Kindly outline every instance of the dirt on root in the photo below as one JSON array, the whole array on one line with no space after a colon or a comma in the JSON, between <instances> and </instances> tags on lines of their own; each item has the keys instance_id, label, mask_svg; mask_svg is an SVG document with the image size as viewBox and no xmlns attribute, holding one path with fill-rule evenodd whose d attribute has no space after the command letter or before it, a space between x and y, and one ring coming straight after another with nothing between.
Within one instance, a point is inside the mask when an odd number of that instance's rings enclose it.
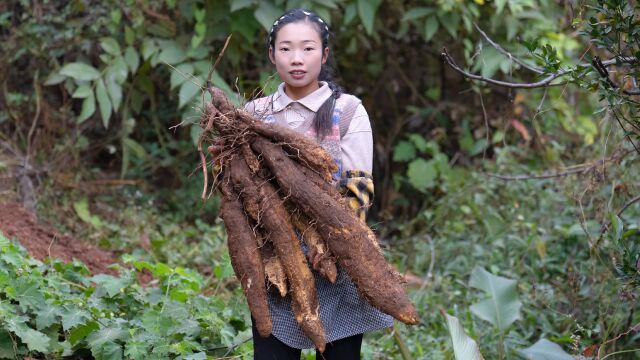
<instances>
[{"instance_id":1,"label":"dirt on root","mask_svg":"<svg viewBox=\"0 0 640 360\"><path fill-rule=\"evenodd\" d=\"M103 273L117 275L117 271L109 268L109 265L119 262L116 252L98 248L93 245L66 235L59 234L52 226L39 222L35 215L16 203L10 202L0 203L0 230L8 239L15 239L26 248L30 255L40 260L44 260L50 256L68 262L77 259L84 263L93 274Z\"/></svg>"}]
</instances>

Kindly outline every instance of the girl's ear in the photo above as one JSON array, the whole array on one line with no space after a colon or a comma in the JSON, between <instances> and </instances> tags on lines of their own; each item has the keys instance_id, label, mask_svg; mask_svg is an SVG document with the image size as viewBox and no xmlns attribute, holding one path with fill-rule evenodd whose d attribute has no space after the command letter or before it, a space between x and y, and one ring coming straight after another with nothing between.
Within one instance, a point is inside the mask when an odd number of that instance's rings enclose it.
<instances>
[{"instance_id":1,"label":"girl's ear","mask_svg":"<svg viewBox=\"0 0 640 360\"><path fill-rule=\"evenodd\" d=\"M323 51L322 64L325 64L328 58L330 50L327 46Z\"/></svg>"},{"instance_id":2,"label":"girl's ear","mask_svg":"<svg viewBox=\"0 0 640 360\"><path fill-rule=\"evenodd\" d=\"M275 65L275 60L273 52L273 48L271 47L269 47L268 50L268 56L271 62Z\"/></svg>"}]
</instances>

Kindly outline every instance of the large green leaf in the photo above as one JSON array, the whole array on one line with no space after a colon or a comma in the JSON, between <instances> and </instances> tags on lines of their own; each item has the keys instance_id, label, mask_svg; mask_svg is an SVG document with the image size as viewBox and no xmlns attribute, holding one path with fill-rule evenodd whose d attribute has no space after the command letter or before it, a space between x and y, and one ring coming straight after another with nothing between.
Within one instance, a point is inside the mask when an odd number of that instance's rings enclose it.
<instances>
[{"instance_id":1,"label":"large green leaf","mask_svg":"<svg viewBox=\"0 0 640 360\"><path fill-rule=\"evenodd\" d=\"M191 81L185 81L181 86L179 92L179 108L181 108L192 101L197 94L201 92L201 88L195 84Z\"/></svg>"},{"instance_id":2,"label":"large green leaf","mask_svg":"<svg viewBox=\"0 0 640 360\"><path fill-rule=\"evenodd\" d=\"M484 360L476 341L467 335L464 330L457 317L448 315L444 311L442 312L446 319L453 345L454 352L456 360Z\"/></svg>"},{"instance_id":3,"label":"large green leaf","mask_svg":"<svg viewBox=\"0 0 640 360\"><path fill-rule=\"evenodd\" d=\"M16 332L16 335L20 337L23 342L26 343L28 348L32 351L36 351L44 353L48 352L49 348L50 338L46 334L29 328Z\"/></svg>"},{"instance_id":4,"label":"large green leaf","mask_svg":"<svg viewBox=\"0 0 640 360\"><path fill-rule=\"evenodd\" d=\"M546 339L542 338L535 343L535 344L528 348L519 351L519 354L525 358L531 360L570 360L575 359L567 353L557 344Z\"/></svg>"},{"instance_id":5,"label":"large green leaf","mask_svg":"<svg viewBox=\"0 0 640 360\"><path fill-rule=\"evenodd\" d=\"M98 79L96 86L96 95L100 112L105 129L108 128L110 118L112 111L112 105L108 95L106 87L103 79Z\"/></svg>"},{"instance_id":6,"label":"large green leaf","mask_svg":"<svg viewBox=\"0 0 640 360\"><path fill-rule=\"evenodd\" d=\"M121 51L120 47L117 41L113 38L109 37L101 38L100 45L104 51L112 55L116 56L120 55Z\"/></svg>"},{"instance_id":7,"label":"large green leaf","mask_svg":"<svg viewBox=\"0 0 640 360\"><path fill-rule=\"evenodd\" d=\"M73 204L75 212L81 220L87 223L92 225L98 229L103 226L102 222L99 217L90 213L88 206L88 202L86 198L83 198Z\"/></svg>"},{"instance_id":8,"label":"large green leaf","mask_svg":"<svg viewBox=\"0 0 640 360\"><path fill-rule=\"evenodd\" d=\"M57 306L51 304L47 304L40 308L36 312L36 326L38 330L44 329L57 322L57 318L61 313L60 308Z\"/></svg>"},{"instance_id":9,"label":"large green leaf","mask_svg":"<svg viewBox=\"0 0 640 360\"><path fill-rule=\"evenodd\" d=\"M75 62L64 65L59 72L60 74L71 77L77 80L81 80L88 81L97 79L100 75L99 71L92 66L84 63Z\"/></svg>"},{"instance_id":10,"label":"large green leaf","mask_svg":"<svg viewBox=\"0 0 640 360\"><path fill-rule=\"evenodd\" d=\"M91 91L91 93L84 99L82 104L81 111L77 119L77 123L81 123L88 119L89 117L93 115L96 109L95 102L95 97L93 91Z\"/></svg>"},{"instance_id":11,"label":"large green leaf","mask_svg":"<svg viewBox=\"0 0 640 360\"><path fill-rule=\"evenodd\" d=\"M472 270L469 286L486 292L487 298L476 303L471 306L471 310L474 314L496 326L500 331L504 330L521 316L519 312L521 306L516 289L516 281L491 274L481 267L476 267Z\"/></svg>"},{"instance_id":12,"label":"large green leaf","mask_svg":"<svg viewBox=\"0 0 640 360\"><path fill-rule=\"evenodd\" d=\"M433 161L427 161L421 158L418 158L409 163L407 174L408 180L410 184L418 190L423 191L435 185L435 180L437 176L437 170L434 165Z\"/></svg>"},{"instance_id":13,"label":"large green leaf","mask_svg":"<svg viewBox=\"0 0 640 360\"><path fill-rule=\"evenodd\" d=\"M183 62L186 58L186 53L185 49L184 49L174 42L168 42L167 46L163 49L159 56L158 61L161 62L165 62L172 65L177 64Z\"/></svg>"},{"instance_id":14,"label":"large green leaf","mask_svg":"<svg viewBox=\"0 0 640 360\"><path fill-rule=\"evenodd\" d=\"M434 12L434 8L430 7L414 7L416 8L412 8L404 14L401 20L402 21L408 21L416 19L421 18Z\"/></svg>"},{"instance_id":15,"label":"large green leaf","mask_svg":"<svg viewBox=\"0 0 640 360\"><path fill-rule=\"evenodd\" d=\"M138 53L134 47L130 46L126 48L124 58L127 65L128 65L131 72L133 74L137 71L140 61L140 57Z\"/></svg>"},{"instance_id":16,"label":"large green leaf","mask_svg":"<svg viewBox=\"0 0 640 360\"><path fill-rule=\"evenodd\" d=\"M381 0L357 0L358 9L358 13L367 33L370 35L373 33L373 28L375 20L376 13L381 3Z\"/></svg>"},{"instance_id":17,"label":"large green leaf","mask_svg":"<svg viewBox=\"0 0 640 360\"><path fill-rule=\"evenodd\" d=\"M282 10L276 7L267 1L260 1L259 5L254 12L255 19L259 22L266 31L270 30L273 23L283 12Z\"/></svg>"},{"instance_id":18,"label":"large green leaf","mask_svg":"<svg viewBox=\"0 0 640 360\"><path fill-rule=\"evenodd\" d=\"M392 156L393 161L397 161L404 162L413 160L416 156L416 150L415 145L408 141L401 141L394 147L393 158Z\"/></svg>"},{"instance_id":19,"label":"large green leaf","mask_svg":"<svg viewBox=\"0 0 640 360\"><path fill-rule=\"evenodd\" d=\"M170 88L173 89L187 81L191 80L194 74L194 68L193 64L189 63L183 63L170 70L171 74L170 81Z\"/></svg>"}]
</instances>

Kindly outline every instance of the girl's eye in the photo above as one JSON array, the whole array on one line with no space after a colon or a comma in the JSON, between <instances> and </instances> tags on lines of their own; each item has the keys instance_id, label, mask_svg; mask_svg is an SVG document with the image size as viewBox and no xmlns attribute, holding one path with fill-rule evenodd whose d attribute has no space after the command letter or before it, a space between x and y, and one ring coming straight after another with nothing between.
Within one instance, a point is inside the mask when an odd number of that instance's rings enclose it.
<instances>
[{"instance_id":1,"label":"girl's eye","mask_svg":"<svg viewBox=\"0 0 640 360\"><path fill-rule=\"evenodd\" d=\"M280 48L280 52L281 51L285 52L289 50L289 48L283 47L284 48Z\"/></svg>"},{"instance_id":2,"label":"girl's eye","mask_svg":"<svg viewBox=\"0 0 640 360\"><path fill-rule=\"evenodd\" d=\"M308 47L303 50L307 51L312 51L315 49L312 47Z\"/></svg>"}]
</instances>

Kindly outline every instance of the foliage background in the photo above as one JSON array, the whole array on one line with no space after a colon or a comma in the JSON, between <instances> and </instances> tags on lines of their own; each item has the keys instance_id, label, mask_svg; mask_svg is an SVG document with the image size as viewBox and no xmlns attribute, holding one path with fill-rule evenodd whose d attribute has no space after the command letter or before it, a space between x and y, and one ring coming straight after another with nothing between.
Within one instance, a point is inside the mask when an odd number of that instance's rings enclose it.
<instances>
[{"instance_id":1,"label":"foliage background","mask_svg":"<svg viewBox=\"0 0 640 360\"><path fill-rule=\"evenodd\" d=\"M603 100L602 88L590 86L593 78L572 78L573 83L536 90L514 90L466 81L440 60L442 47L474 73L510 81L534 81L539 79L489 45L480 35L474 23L517 56L552 72L598 55L606 58L616 53L598 40L610 33L593 33L594 25L611 23L604 9L631 7L631 25L635 20L635 5L617 1L485 0L420 2L387 0L263 1L54 1L14 0L0 4L1 91L0 98L0 172L11 181L9 191L61 229L122 253L124 262L152 270L157 288L140 288L131 270L124 269L121 278L90 277L81 265L39 264L3 238L0 279L0 340L6 357L81 354L102 358L247 356L251 351L248 313L229 266L216 198L200 203L202 184L194 142L198 135L199 108L207 98L201 88L211 64L230 32L234 35L212 80L240 104L260 91L271 92L278 82L266 56L265 35L273 20L289 7L307 7L329 21L334 34L331 59L341 84L364 101L374 127L376 196L371 221L391 262L420 280L409 290L424 320L419 326L366 336L364 358L452 358L455 345L441 311L458 318L465 333L477 340L485 358L539 357L546 351L561 359L571 354L594 358L633 356L638 341L632 326L637 323L637 210L632 206L621 216L615 214L638 190L634 153L596 167L593 162L633 149L612 117L612 95ZM585 169L572 175L541 180L505 181L487 174L538 174L576 169ZM478 309L482 301L491 302L509 314ZM505 293L485 292L492 283L505 283ZM611 230L599 241L601 224L609 222ZM167 310L176 322L161 322ZM150 246L140 246L140 237L150 238ZM89 307L81 317L78 303ZM632 45L634 36L620 39ZM34 298L25 303L25 292Z\"/></svg>"}]
</instances>

